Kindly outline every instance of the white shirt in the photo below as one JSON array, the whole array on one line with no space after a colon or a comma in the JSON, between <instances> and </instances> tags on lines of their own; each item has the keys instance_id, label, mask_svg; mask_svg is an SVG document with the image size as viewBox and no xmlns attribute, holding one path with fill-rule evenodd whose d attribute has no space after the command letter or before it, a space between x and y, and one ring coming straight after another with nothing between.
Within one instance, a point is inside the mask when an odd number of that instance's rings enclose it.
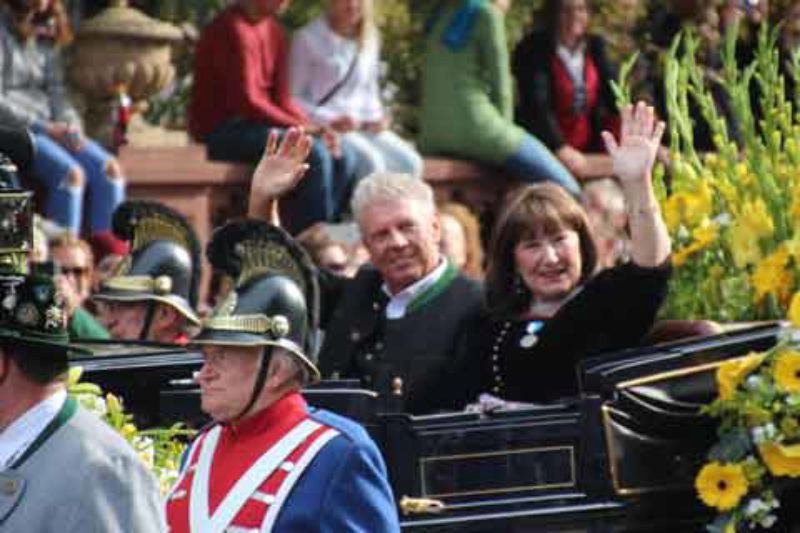
<instances>
[{"instance_id":1,"label":"white shirt","mask_svg":"<svg viewBox=\"0 0 800 533\"><path fill-rule=\"evenodd\" d=\"M360 50L357 41L337 35L330 27L325 16L321 16L296 32L292 40L290 59L291 90L295 99L314 122L325 125L342 116L349 116L360 122L375 122L383 119L384 111L380 98L379 77L379 45L376 38L366 43ZM353 58L359 52L358 62L347 80L325 104L318 105L319 101L346 76Z\"/></svg>"},{"instance_id":2,"label":"white shirt","mask_svg":"<svg viewBox=\"0 0 800 533\"><path fill-rule=\"evenodd\" d=\"M384 291L390 298L385 310L386 318L391 320L403 318L410 303L419 295L434 285L441 277L444 273L447 267L447 260L442 260L438 266L426 276L402 290L393 296L385 282L382 287Z\"/></svg>"},{"instance_id":3,"label":"white shirt","mask_svg":"<svg viewBox=\"0 0 800 533\"><path fill-rule=\"evenodd\" d=\"M577 87L582 87L585 83L584 77L585 61L585 45L581 44L573 51L560 44L557 47L557 55L564 65L573 83Z\"/></svg>"},{"instance_id":4,"label":"white shirt","mask_svg":"<svg viewBox=\"0 0 800 533\"><path fill-rule=\"evenodd\" d=\"M7 468L18 458L24 454L27 449L54 419L62 408L67 397L66 391L62 389L33 406L4 430L0 434L0 468Z\"/></svg>"}]
</instances>

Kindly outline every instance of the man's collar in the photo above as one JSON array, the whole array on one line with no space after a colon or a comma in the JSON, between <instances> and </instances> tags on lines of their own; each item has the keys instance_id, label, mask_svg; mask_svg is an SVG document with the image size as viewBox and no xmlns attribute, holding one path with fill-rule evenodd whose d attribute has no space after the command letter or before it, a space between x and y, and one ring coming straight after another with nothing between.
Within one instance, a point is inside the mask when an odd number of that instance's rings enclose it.
<instances>
[{"instance_id":1,"label":"man's collar","mask_svg":"<svg viewBox=\"0 0 800 533\"><path fill-rule=\"evenodd\" d=\"M63 388L59 388L47 397L31 407L0 433L0 468L7 467L23 454L26 450L39 436L58 414L67 398L67 391Z\"/></svg>"},{"instance_id":2,"label":"man's collar","mask_svg":"<svg viewBox=\"0 0 800 533\"><path fill-rule=\"evenodd\" d=\"M382 286L382 291L389 296L389 302L386 308L386 317L390 319L398 319L404 317L409 306L413 301L427 290L437 283L447 270L449 264L446 259L440 258L439 265L421 279L415 282L393 295L385 282Z\"/></svg>"}]
</instances>

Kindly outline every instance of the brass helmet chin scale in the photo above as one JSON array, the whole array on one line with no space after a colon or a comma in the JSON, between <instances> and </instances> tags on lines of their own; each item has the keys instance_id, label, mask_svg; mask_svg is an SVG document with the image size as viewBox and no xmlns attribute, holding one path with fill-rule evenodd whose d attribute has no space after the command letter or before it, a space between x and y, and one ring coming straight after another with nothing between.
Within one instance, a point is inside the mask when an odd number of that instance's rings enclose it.
<instances>
[{"instance_id":1,"label":"brass helmet chin scale","mask_svg":"<svg viewBox=\"0 0 800 533\"><path fill-rule=\"evenodd\" d=\"M234 286L203 323L201 332L191 341L195 345L248 346L265 348L250 403L241 413L249 410L263 387L273 347L280 347L302 364L307 370L312 382L320 380L320 374L316 366L315 333L318 325L319 293L315 267L305 251L282 229L258 220L244 220L227 224L215 231L207 248L207 258L214 268L234 281Z\"/></svg>"},{"instance_id":2,"label":"brass helmet chin scale","mask_svg":"<svg viewBox=\"0 0 800 533\"><path fill-rule=\"evenodd\" d=\"M201 268L200 246L193 230L187 221L175 211L159 203L144 201L126 201L115 211L113 219L113 232L120 238L130 242L131 251L119 264L111 276L102 285L100 290L92 297L101 301L134 302L149 302L148 318L142 332L142 339L146 338L153 307L158 302L171 306L192 323L199 326L200 320L195 311Z\"/></svg>"}]
</instances>

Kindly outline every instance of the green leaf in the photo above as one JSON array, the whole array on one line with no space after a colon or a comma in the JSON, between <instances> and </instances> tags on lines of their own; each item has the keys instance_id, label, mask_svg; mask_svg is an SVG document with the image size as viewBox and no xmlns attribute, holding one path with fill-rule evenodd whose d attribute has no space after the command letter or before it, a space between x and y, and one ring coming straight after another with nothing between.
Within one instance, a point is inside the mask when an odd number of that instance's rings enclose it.
<instances>
[{"instance_id":1,"label":"green leaf","mask_svg":"<svg viewBox=\"0 0 800 533\"><path fill-rule=\"evenodd\" d=\"M740 462L750 454L752 450L752 444L747 430L743 428L735 428L721 435L719 442L708 451L708 460L724 463Z\"/></svg>"}]
</instances>

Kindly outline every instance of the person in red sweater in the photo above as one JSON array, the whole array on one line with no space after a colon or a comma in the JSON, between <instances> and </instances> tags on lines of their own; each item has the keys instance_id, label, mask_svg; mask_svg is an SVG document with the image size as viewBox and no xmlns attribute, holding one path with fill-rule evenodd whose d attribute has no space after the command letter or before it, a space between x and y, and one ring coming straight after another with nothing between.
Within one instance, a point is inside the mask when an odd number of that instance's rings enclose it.
<instances>
[{"instance_id":1,"label":"person in red sweater","mask_svg":"<svg viewBox=\"0 0 800 533\"><path fill-rule=\"evenodd\" d=\"M289 84L287 38L275 17L290 4L291 0L238 0L221 12L202 32L195 54L194 80L189 111L189 130L194 139L206 144L208 158L212 160L246 162L254 165L261 159L270 131L300 126L315 135L306 176L294 190L284 198L281 207L283 224L291 233L297 233L316 222L332 220L346 204L353 173L353 158L345 147L340 146L335 133L311 123L305 113L292 99Z\"/></svg>"}]
</instances>

